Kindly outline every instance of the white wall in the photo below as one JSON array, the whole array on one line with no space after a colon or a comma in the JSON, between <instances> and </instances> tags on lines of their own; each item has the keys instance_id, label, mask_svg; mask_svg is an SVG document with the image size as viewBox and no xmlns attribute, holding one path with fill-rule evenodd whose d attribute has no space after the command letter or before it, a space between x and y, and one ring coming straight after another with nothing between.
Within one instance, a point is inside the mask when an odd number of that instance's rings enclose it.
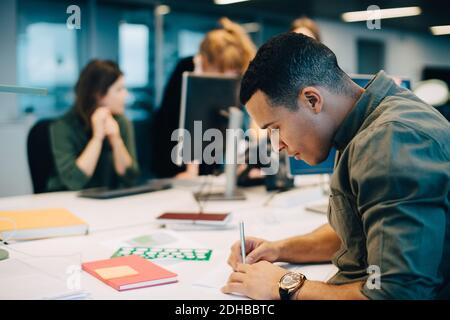
<instances>
[{"instance_id":1,"label":"white wall","mask_svg":"<svg viewBox=\"0 0 450 320\"><path fill-rule=\"evenodd\" d=\"M0 84L11 85L16 84L16 33L17 35L16 28L16 0L4 0L0 2L0 44L1 48L0 53ZM17 117L17 96L12 94L4 94L0 93L0 121L3 119L9 119Z\"/></svg>"},{"instance_id":2,"label":"white wall","mask_svg":"<svg viewBox=\"0 0 450 320\"><path fill-rule=\"evenodd\" d=\"M321 19L317 19L321 32L323 42L335 52L339 63L342 69L349 73L357 73L357 47L356 40L359 38L383 40L385 44L385 71L392 75L403 76L410 78L414 83L420 80L422 70L425 65L450 66L450 39L445 36L434 36L430 34L421 34L410 32L401 32L383 28L383 21L381 21L381 30L371 30L367 29L365 23L343 23Z\"/></svg>"},{"instance_id":3,"label":"white wall","mask_svg":"<svg viewBox=\"0 0 450 320\"><path fill-rule=\"evenodd\" d=\"M32 183L28 168L26 142L28 133L33 121L31 117L29 120L14 121L8 122L0 122L0 144L2 152L2 156L0 160L0 197L25 194L32 194Z\"/></svg>"}]
</instances>

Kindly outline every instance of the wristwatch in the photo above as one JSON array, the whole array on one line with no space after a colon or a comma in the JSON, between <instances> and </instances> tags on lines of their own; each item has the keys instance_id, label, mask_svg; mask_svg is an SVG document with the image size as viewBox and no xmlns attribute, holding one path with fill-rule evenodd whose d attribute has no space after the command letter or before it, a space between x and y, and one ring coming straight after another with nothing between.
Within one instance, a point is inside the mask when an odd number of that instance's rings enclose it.
<instances>
[{"instance_id":1,"label":"wristwatch","mask_svg":"<svg viewBox=\"0 0 450 320\"><path fill-rule=\"evenodd\" d=\"M293 294L299 290L304 284L307 279L306 278L303 274L295 272L288 272L280 278L279 283L279 292L281 300L290 300Z\"/></svg>"}]
</instances>

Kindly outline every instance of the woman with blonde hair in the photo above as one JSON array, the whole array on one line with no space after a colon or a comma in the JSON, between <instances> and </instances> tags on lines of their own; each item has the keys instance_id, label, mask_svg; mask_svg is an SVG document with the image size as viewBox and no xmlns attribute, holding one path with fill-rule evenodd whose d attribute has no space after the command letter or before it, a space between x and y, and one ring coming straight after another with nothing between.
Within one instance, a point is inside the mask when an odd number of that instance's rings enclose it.
<instances>
[{"instance_id":1,"label":"woman with blonde hair","mask_svg":"<svg viewBox=\"0 0 450 320\"><path fill-rule=\"evenodd\" d=\"M320 42L321 42L321 38L320 31L319 27L316 22L309 18L305 16L298 18L291 23L290 31L297 33L303 34L312 38Z\"/></svg>"},{"instance_id":2,"label":"woman with blonde hair","mask_svg":"<svg viewBox=\"0 0 450 320\"><path fill-rule=\"evenodd\" d=\"M250 62L256 54L256 47L243 27L227 18L220 18L219 23L219 28L209 31L205 36L200 45L198 54L194 57L190 57L180 60L172 74L165 89L161 105L156 115L152 130L155 138L153 152L154 156L153 165L154 173L159 177L190 177L198 174L199 166L191 165L179 167L171 161L171 151L176 144L171 138L172 132L178 128L181 96L182 73L186 71L201 73L210 73L242 75L246 70Z\"/></svg>"},{"instance_id":3,"label":"woman with blonde hair","mask_svg":"<svg viewBox=\"0 0 450 320\"><path fill-rule=\"evenodd\" d=\"M194 59L195 67L197 72L212 72L224 74L233 73L241 75L245 72L250 62L254 57L256 53L256 48L252 41L242 26L238 25L227 18L222 18L218 21L221 28L213 30L207 33L200 45L199 53Z\"/></svg>"}]
</instances>

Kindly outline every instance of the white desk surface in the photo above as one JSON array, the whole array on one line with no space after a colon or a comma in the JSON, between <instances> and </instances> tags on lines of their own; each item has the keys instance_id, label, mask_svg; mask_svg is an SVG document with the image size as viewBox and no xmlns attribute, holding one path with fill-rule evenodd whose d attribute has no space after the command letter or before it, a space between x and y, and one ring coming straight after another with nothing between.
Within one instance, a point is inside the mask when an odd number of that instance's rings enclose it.
<instances>
[{"instance_id":1,"label":"white desk surface","mask_svg":"<svg viewBox=\"0 0 450 320\"><path fill-rule=\"evenodd\" d=\"M163 191L107 200L99 200L79 198L74 192L64 192L0 198L0 210L10 210L40 208L67 208L89 224L90 231L88 235L13 243L6 247L11 257L0 264L15 261L37 266L48 273L63 274L68 267L89 261L109 258L115 252L114 243L117 239L134 237L164 230L155 221L155 217L166 211L198 211L198 206L192 196L192 188L179 187ZM119 292L84 272L81 273L81 290L88 292L92 299L234 299L240 297L223 294L217 289L193 285L212 270L227 269L226 262L231 244L239 238L239 230L235 229L208 231L172 231L188 242L195 243L200 248L213 249L211 261L178 262L164 266L178 275L178 283ZM246 201L210 202L206 204L205 211L220 212L233 211L233 224L240 220L245 220L246 236L256 236L270 240L274 240L311 231L327 221L326 215L304 211L304 204L324 199L320 188L312 187L292 190L286 195L282 194L276 195L268 205L263 206L269 196L263 187L244 189L247 197ZM304 270L312 279L323 280L330 277L336 270L332 264L305 267ZM0 298L21 297L21 286L12 284L10 280L9 286L0 285ZM28 292L24 298L33 297L40 298L39 287L47 284L37 282L33 287L35 292ZM282 206L278 198L288 197L296 200L293 206ZM10 277L4 274L0 278L0 283ZM221 180L217 179L216 183L221 184ZM11 271L11 277L16 276Z\"/></svg>"}]
</instances>

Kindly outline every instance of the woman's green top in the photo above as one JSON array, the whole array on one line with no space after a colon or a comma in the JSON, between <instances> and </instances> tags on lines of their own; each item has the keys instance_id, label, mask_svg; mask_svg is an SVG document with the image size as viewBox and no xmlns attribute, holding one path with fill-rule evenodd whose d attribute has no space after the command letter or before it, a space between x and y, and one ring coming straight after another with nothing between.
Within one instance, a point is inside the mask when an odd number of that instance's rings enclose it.
<instances>
[{"instance_id":1,"label":"woman's green top","mask_svg":"<svg viewBox=\"0 0 450 320\"><path fill-rule=\"evenodd\" d=\"M131 186L135 181L139 174L138 164L136 158L136 152L133 129L131 122L124 115L115 115L114 118L117 122L119 126L121 136L128 151L133 160L132 165L128 168L123 176L119 176L116 172L114 166L112 149L107 138L104 139L101 152L93 175L90 177L81 171L76 164L76 160L84 150L92 136L92 133L86 129L79 116L78 116L73 109L50 125L50 141L55 167L52 174L47 183L47 191L77 190L98 187L107 187L111 188Z\"/></svg>"}]
</instances>

